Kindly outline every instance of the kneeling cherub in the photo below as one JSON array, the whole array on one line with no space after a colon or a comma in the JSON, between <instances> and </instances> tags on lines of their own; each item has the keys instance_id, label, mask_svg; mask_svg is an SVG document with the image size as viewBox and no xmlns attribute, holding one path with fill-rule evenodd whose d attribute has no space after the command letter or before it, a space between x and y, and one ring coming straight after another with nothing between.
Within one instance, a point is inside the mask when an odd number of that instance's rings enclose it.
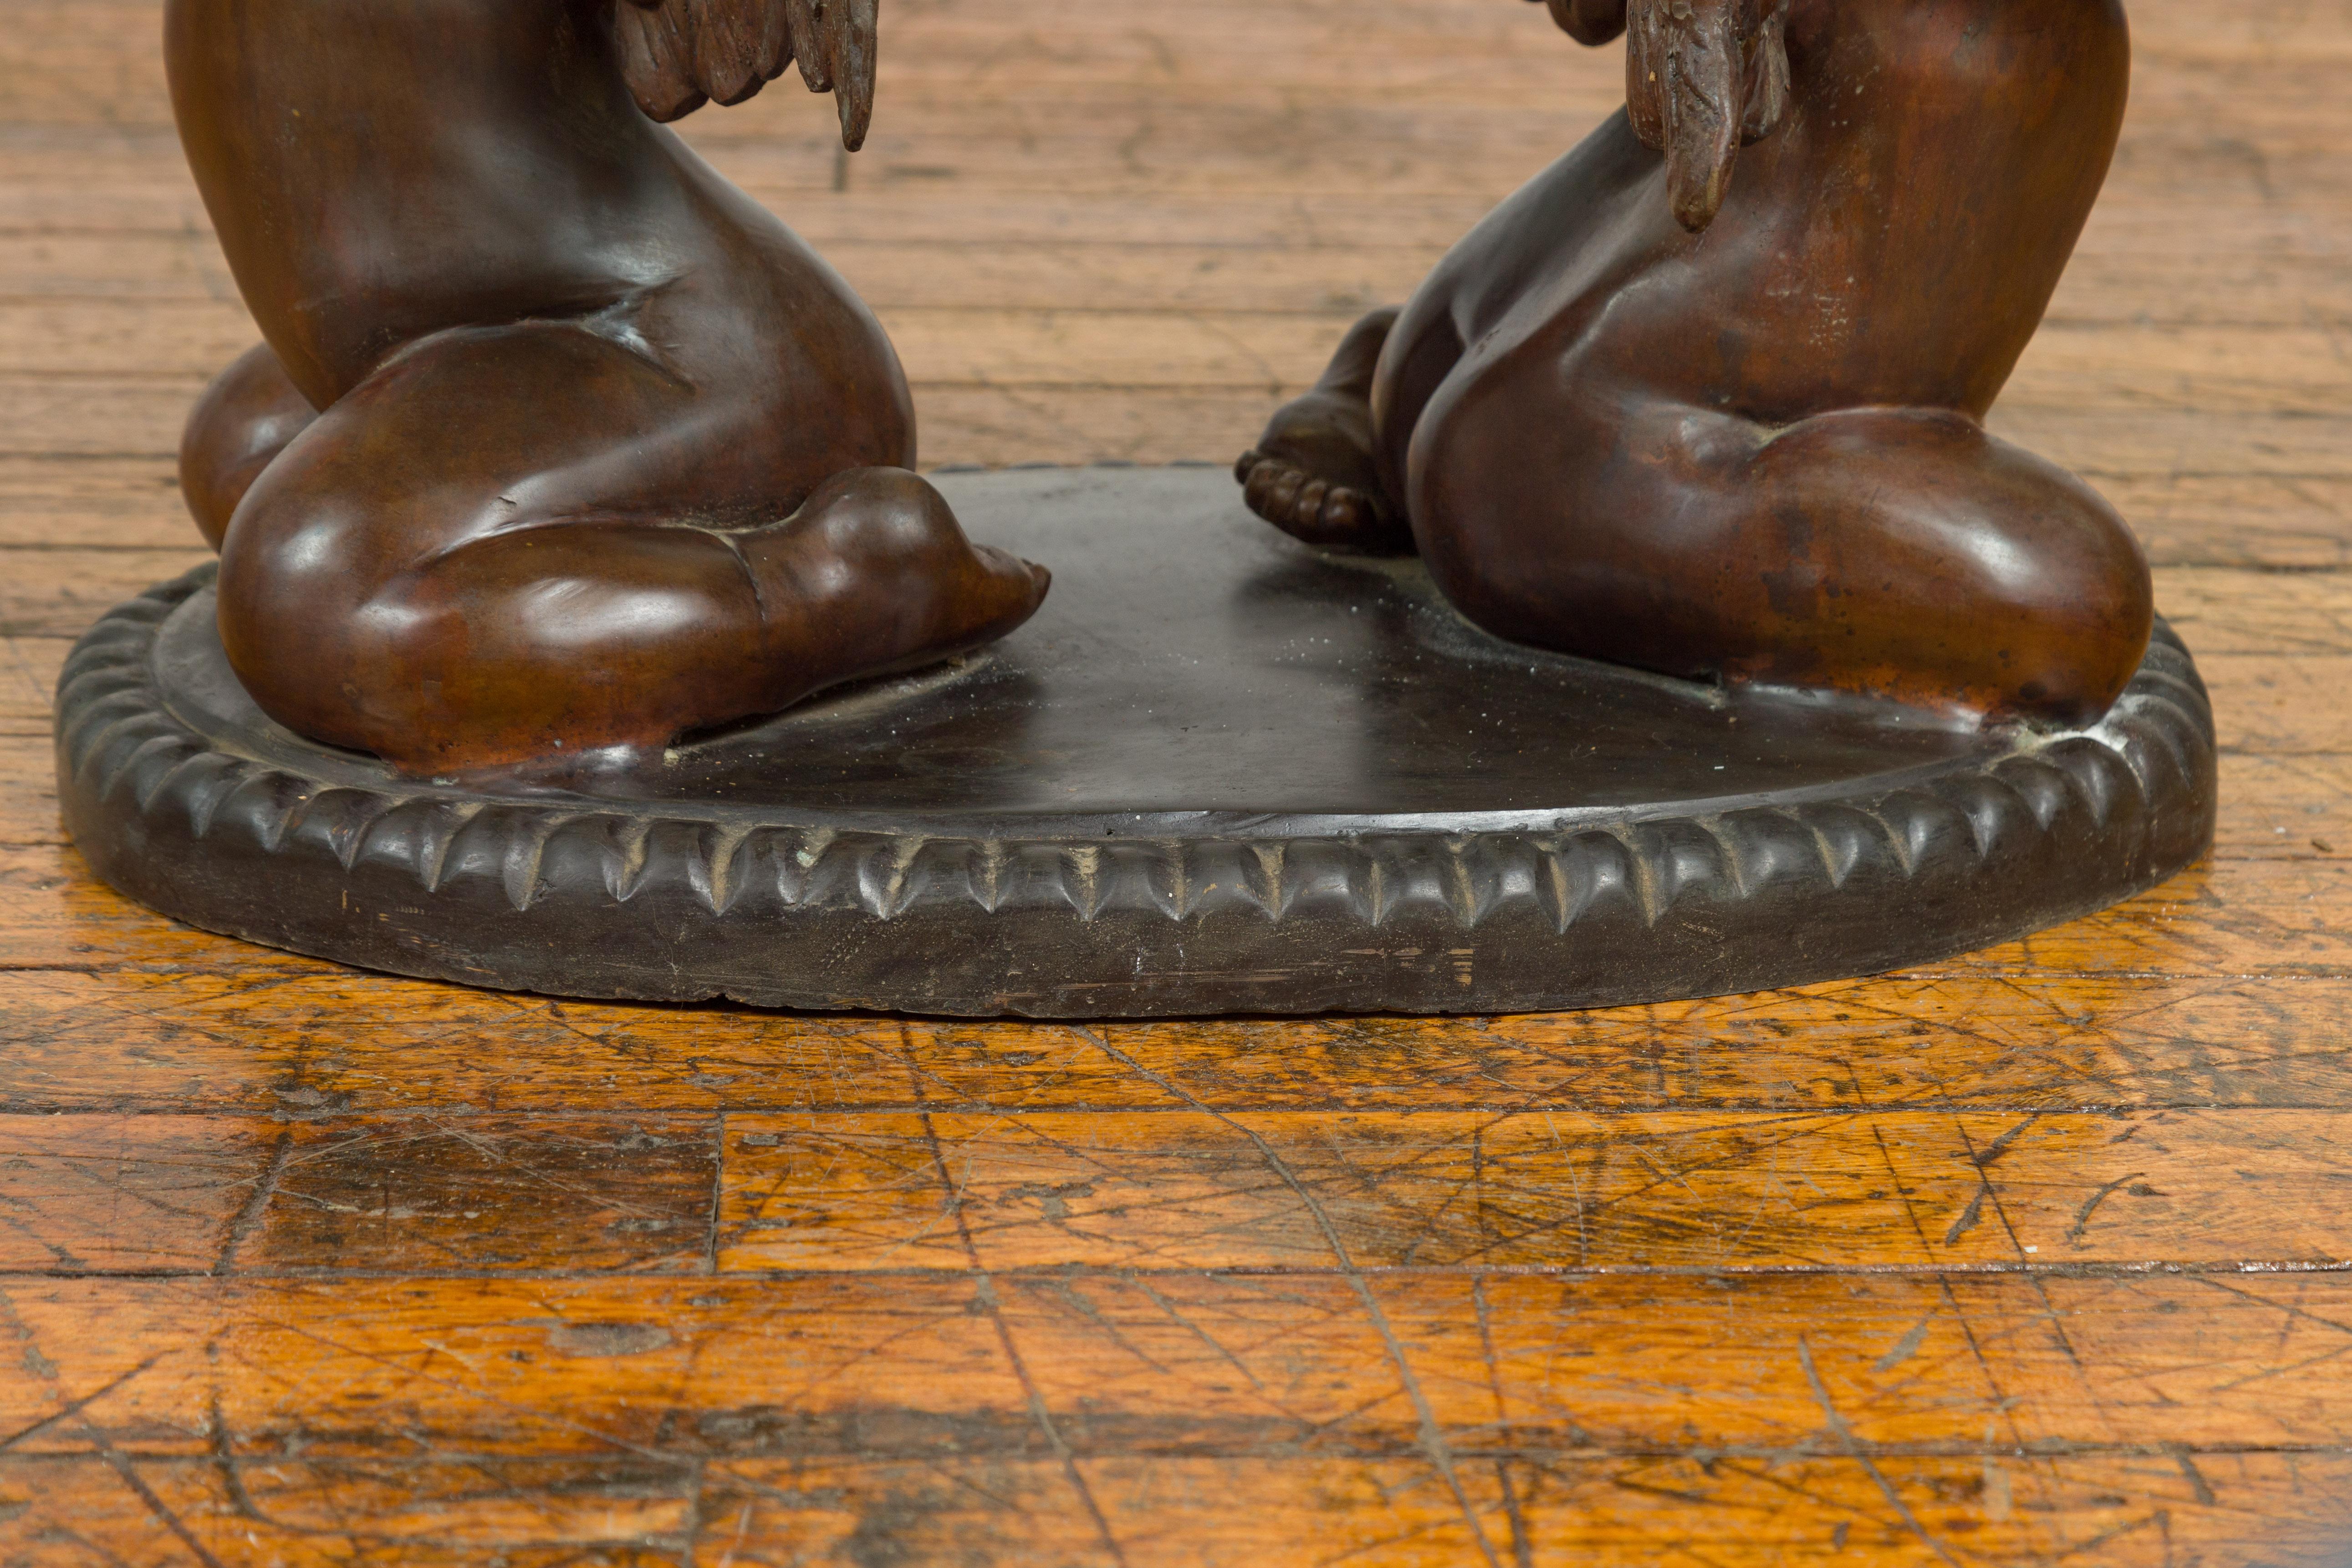
<instances>
[{"instance_id":1,"label":"kneeling cherub","mask_svg":"<svg viewBox=\"0 0 2352 1568\"><path fill-rule=\"evenodd\" d=\"M2124 114L2130 49L2117 0L1548 0L1563 28L1591 45L1630 30L1627 108L1480 222L1404 305L1360 322L1315 390L1281 410L1238 469L1253 509L1302 541L1356 550L1420 552L1439 586L1472 621L1518 642L1684 676L1843 689L1995 720L2082 725L2104 713L2138 667L2153 625L2148 566L2114 509L2069 472L1988 434L1980 423L2038 325L2104 180Z\"/></svg>"}]
</instances>

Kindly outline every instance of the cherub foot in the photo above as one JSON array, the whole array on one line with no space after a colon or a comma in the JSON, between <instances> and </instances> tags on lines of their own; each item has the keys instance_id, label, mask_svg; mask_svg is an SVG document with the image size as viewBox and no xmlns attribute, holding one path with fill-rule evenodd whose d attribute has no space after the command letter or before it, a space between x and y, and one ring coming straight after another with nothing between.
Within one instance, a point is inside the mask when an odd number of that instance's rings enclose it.
<instances>
[{"instance_id":1,"label":"cherub foot","mask_svg":"<svg viewBox=\"0 0 2352 1568\"><path fill-rule=\"evenodd\" d=\"M1278 410L1255 447L1240 458L1234 472L1255 513L1307 543L1370 553L1412 553L1415 548L1409 524L1382 486L1373 452L1373 425L1370 397L1374 371L1398 312L1392 309L1374 313L1350 331L1316 388Z\"/></svg>"},{"instance_id":2,"label":"cherub foot","mask_svg":"<svg viewBox=\"0 0 2352 1568\"><path fill-rule=\"evenodd\" d=\"M1043 602L1052 581L1046 568L968 540L943 498L926 480L901 468L863 468L826 480L790 521L745 537L746 554L765 579L777 644L798 667L808 691L849 679L919 667L994 641L1028 620Z\"/></svg>"}]
</instances>

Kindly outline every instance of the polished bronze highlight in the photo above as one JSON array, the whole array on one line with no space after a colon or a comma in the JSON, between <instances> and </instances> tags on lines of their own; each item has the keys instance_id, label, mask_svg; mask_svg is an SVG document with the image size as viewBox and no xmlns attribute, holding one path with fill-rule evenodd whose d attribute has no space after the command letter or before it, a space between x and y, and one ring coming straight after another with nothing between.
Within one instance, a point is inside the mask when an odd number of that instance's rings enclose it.
<instances>
[{"instance_id":1,"label":"polished bronze highlight","mask_svg":"<svg viewBox=\"0 0 2352 1568\"><path fill-rule=\"evenodd\" d=\"M1995 720L2084 724L2106 710L2137 666L2153 622L2148 567L2115 510L2076 477L1986 432L1982 419L2036 329L2104 180L2124 113L2130 58L2125 19L2115 0L1549 0L1556 20L1587 44L1628 33L1628 107L1477 225L1402 308L1369 317L1345 340L1320 385L1280 412L1239 469L1252 508L1302 540L1370 551L1417 550L1456 606L1486 628L1529 644L1684 676L1846 689Z\"/></svg>"},{"instance_id":2,"label":"polished bronze highlight","mask_svg":"<svg viewBox=\"0 0 2352 1568\"><path fill-rule=\"evenodd\" d=\"M184 447L185 491L202 530L222 551L220 630L237 674L271 717L312 739L377 753L411 774L449 774L660 745L685 731L777 710L840 681L929 662L998 637L1034 612L1048 584L1045 571L968 542L944 501L915 473L915 423L901 366L875 318L822 258L652 120L747 97L796 59L811 87L835 90L846 142L862 140L874 97L875 4L865 0L172 0L165 26L173 101L189 161L265 343L229 370L198 406Z\"/></svg>"}]
</instances>

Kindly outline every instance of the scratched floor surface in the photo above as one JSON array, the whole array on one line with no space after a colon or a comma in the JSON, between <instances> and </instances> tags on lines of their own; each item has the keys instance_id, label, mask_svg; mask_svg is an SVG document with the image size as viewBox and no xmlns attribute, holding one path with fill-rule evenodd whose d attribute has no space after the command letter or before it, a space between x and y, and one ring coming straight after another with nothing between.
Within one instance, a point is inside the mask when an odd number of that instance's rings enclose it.
<instances>
[{"instance_id":1,"label":"scratched floor surface","mask_svg":"<svg viewBox=\"0 0 2352 1568\"><path fill-rule=\"evenodd\" d=\"M2028 943L1883 979L1665 1008L1477 1021L1014 1027L556 1004L360 975L175 929L94 886L59 836L48 777L47 696L65 647L100 608L199 559L171 478L178 423L203 378L252 340L170 132L151 0L0 0L0 1563L1467 1564L2067 1563L2339 1568L2352 1561L2352 0L2135 0L2141 75L2122 154L2081 257L1996 424L2091 475L2135 520L2218 698L2227 797L2215 858L2159 893ZM828 107L793 89L688 126L714 159L818 242L879 308L910 364L932 461L1230 457L1368 303L1399 299L1452 237L1614 105L1618 56L1580 52L1513 0L891 0L878 129L854 161L832 151Z\"/></svg>"}]
</instances>

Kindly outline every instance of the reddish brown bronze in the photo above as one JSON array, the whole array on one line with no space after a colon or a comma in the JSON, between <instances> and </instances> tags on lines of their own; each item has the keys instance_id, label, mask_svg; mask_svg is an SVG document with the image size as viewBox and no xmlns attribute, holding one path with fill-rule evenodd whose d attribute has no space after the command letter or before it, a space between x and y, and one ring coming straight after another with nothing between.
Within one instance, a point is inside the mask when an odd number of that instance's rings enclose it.
<instances>
[{"instance_id":1,"label":"reddish brown bronze","mask_svg":"<svg viewBox=\"0 0 2352 1568\"><path fill-rule=\"evenodd\" d=\"M2037 326L2105 177L2125 110L2129 49L2117 0L1548 0L1561 26L1589 44L1628 31L1629 107L1481 222L1402 308L1360 323L1315 391L1282 410L1240 469L1253 508L1307 542L1367 550L1418 550L1454 604L1488 630L1531 644L1682 675L1850 689L1992 718L2080 724L2105 711L2140 662L2153 616L2145 557L2112 508L2073 475L1987 434L1979 424Z\"/></svg>"},{"instance_id":2,"label":"reddish brown bronze","mask_svg":"<svg viewBox=\"0 0 2352 1568\"><path fill-rule=\"evenodd\" d=\"M797 58L812 88L835 88L848 143L863 138L873 91L874 0L170 0L166 48L182 139L233 270L266 339L206 394L185 437L183 476L199 525L221 550L220 631L236 673L268 713L298 731L436 775L664 742L683 731L773 710L840 681L931 661L1001 636L1032 614L1047 587L1044 571L967 542L944 501L917 475L909 394L889 342L847 286L800 240L650 120L746 97Z\"/></svg>"}]
</instances>

